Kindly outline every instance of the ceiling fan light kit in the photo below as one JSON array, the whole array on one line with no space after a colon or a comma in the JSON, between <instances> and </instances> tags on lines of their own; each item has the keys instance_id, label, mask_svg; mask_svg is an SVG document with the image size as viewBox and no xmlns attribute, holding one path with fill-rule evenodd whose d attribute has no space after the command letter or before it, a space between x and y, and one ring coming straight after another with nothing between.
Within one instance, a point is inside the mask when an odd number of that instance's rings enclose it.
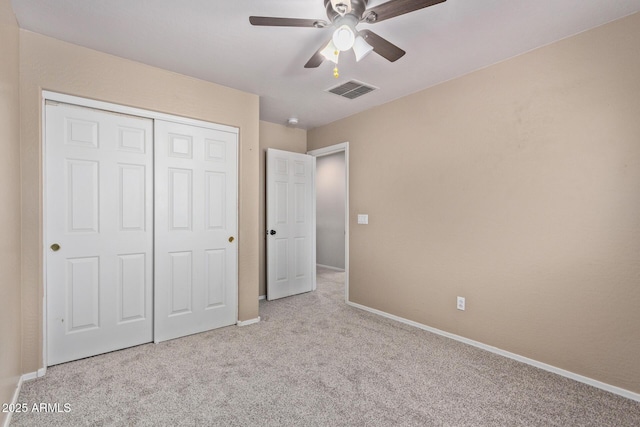
<instances>
[{"instance_id":1,"label":"ceiling fan light kit","mask_svg":"<svg viewBox=\"0 0 640 427\"><path fill-rule=\"evenodd\" d=\"M373 24L447 1L445 0L390 0L367 10L368 0L323 0L330 23L322 20L290 18L264 17L250 16L250 24L257 26L299 27L324 28L330 27L334 28L332 36L328 43L321 46L305 65L305 68L317 68L325 60L338 63L339 53L353 49L357 63L373 51L391 62L395 62L407 53L387 40L367 29L359 32L355 27L361 22ZM334 77L339 77L337 67L334 70Z\"/></svg>"},{"instance_id":2,"label":"ceiling fan light kit","mask_svg":"<svg viewBox=\"0 0 640 427\"><path fill-rule=\"evenodd\" d=\"M336 64L338 63L340 50L336 47L332 39L327 45L321 52L321 54L325 59L330 61Z\"/></svg>"},{"instance_id":3,"label":"ceiling fan light kit","mask_svg":"<svg viewBox=\"0 0 640 427\"><path fill-rule=\"evenodd\" d=\"M338 50L342 51L346 51L352 48L354 44L355 40L355 34L348 25L343 25L336 29L332 37L332 41Z\"/></svg>"},{"instance_id":4,"label":"ceiling fan light kit","mask_svg":"<svg viewBox=\"0 0 640 427\"><path fill-rule=\"evenodd\" d=\"M374 50L373 46L367 43L362 36L358 35L355 39L354 46L353 44L353 49L357 62L358 62L365 57Z\"/></svg>"}]
</instances>

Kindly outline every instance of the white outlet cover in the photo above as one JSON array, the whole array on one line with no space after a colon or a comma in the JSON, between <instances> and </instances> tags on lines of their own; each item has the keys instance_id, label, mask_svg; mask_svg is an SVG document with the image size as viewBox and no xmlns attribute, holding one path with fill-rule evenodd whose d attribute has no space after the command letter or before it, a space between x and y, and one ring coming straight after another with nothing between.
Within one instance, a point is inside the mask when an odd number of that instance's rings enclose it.
<instances>
[{"instance_id":1,"label":"white outlet cover","mask_svg":"<svg viewBox=\"0 0 640 427\"><path fill-rule=\"evenodd\" d=\"M460 310L464 311L465 309L465 298L463 297L457 297L457 309Z\"/></svg>"},{"instance_id":2,"label":"white outlet cover","mask_svg":"<svg viewBox=\"0 0 640 427\"><path fill-rule=\"evenodd\" d=\"M368 214L358 214L358 224L368 224Z\"/></svg>"}]
</instances>

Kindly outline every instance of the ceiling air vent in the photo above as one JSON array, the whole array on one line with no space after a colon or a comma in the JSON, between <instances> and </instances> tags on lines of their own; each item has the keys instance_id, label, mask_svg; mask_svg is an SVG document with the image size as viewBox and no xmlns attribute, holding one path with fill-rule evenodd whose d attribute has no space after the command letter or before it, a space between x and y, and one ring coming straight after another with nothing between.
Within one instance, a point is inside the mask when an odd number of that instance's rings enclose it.
<instances>
[{"instance_id":1,"label":"ceiling air vent","mask_svg":"<svg viewBox=\"0 0 640 427\"><path fill-rule=\"evenodd\" d=\"M335 87L326 90L328 92L350 99L354 99L373 91L379 88L377 88L367 84L353 80L352 80L345 83Z\"/></svg>"}]
</instances>

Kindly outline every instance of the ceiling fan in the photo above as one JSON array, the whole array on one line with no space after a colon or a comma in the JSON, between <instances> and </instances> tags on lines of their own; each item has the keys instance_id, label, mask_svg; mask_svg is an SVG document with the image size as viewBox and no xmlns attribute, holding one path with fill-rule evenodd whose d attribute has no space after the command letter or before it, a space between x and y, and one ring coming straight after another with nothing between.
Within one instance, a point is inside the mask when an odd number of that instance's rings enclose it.
<instances>
[{"instance_id":1,"label":"ceiling fan","mask_svg":"<svg viewBox=\"0 0 640 427\"><path fill-rule=\"evenodd\" d=\"M368 29L357 31L356 26L361 22L372 24L438 4L447 0L390 0L377 6L367 9L368 0L324 0L328 21L323 20L273 17L250 16L249 21L253 26L304 27L323 29L330 27L334 28L334 33L328 43L324 43L309 60L304 68L316 68L326 59L338 64L339 53L353 49L357 62L373 51L393 63L403 56L406 52ZM338 77L337 66L334 70L334 77Z\"/></svg>"}]
</instances>

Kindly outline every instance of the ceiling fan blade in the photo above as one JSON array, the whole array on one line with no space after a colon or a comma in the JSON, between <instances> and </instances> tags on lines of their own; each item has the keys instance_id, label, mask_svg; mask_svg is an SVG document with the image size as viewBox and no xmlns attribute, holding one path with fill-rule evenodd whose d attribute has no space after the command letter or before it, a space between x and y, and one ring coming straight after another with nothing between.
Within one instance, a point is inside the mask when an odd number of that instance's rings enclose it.
<instances>
[{"instance_id":1,"label":"ceiling fan blade","mask_svg":"<svg viewBox=\"0 0 640 427\"><path fill-rule=\"evenodd\" d=\"M391 62L394 62L404 56L406 52L390 42L369 30L364 29L359 32L368 44L372 46L375 52Z\"/></svg>"},{"instance_id":2,"label":"ceiling fan blade","mask_svg":"<svg viewBox=\"0 0 640 427\"><path fill-rule=\"evenodd\" d=\"M327 42L325 42L315 53L309 60L305 65L304 68L316 68L320 66L325 59L325 58L321 53L325 48L327 46Z\"/></svg>"},{"instance_id":3,"label":"ceiling fan blade","mask_svg":"<svg viewBox=\"0 0 640 427\"><path fill-rule=\"evenodd\" d=\"M285 18L273 17L249 16L250 23L255 26L269 26L292 27L300 27L323 28L329 25L329 23L323 20L311 19Z\"/></svg>"},{"instance_id":4,"label":"ceiling fan blade","mask_svg":"<svg viewBox=\"0 0 640 427\"><path fill-rule=\"evenodd\" d=\"M444 2L445 0L391 0L387 2L367 10L364 15L366 22L373 23L378 22L418 10Z\"/></svg>"}]
</instances>

